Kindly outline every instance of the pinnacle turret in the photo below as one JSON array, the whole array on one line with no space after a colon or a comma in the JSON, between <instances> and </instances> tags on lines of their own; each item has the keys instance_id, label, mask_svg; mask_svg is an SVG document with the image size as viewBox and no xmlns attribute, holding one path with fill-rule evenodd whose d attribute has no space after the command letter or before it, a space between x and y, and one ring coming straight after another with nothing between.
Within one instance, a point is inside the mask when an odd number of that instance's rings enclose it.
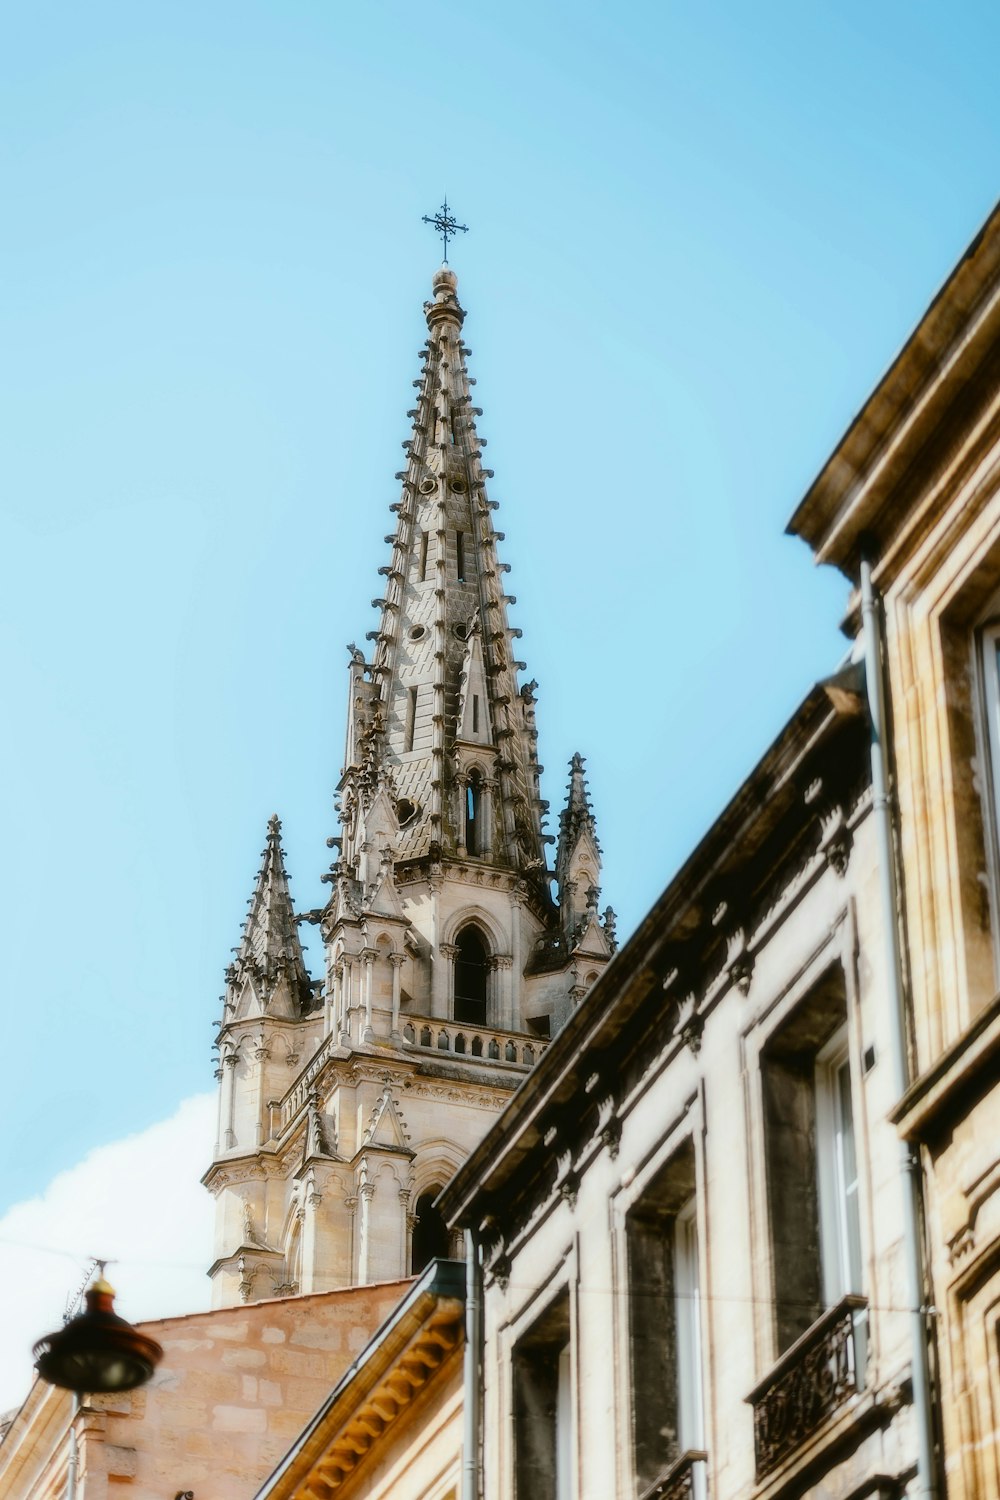
<instances>
[{"instance_id":1,"label":"pinnacle turret","mask_svg":"<svg viewBox=\"0 0 1000 1500\"><path fill-rule=\"evenodd\" d=\"M599 855L600 849L584 771L585 759L578 753L574 753L570 762L570 778L567 790L567 801L560 814L556 867L557 880L561 883L568 871L573 854L585 832L590 836L595 851Z\"/></svg>"},{"instance_id":2,"label":"pinnacle turret","mask_svg":"<svg viewBox=\"0 0 1000 1500\"><path fill-rule=\"evenodd\" d=\"M566 803L561 812L556 864L556 876L563 930L567 942L575 946L591 928L596 933L599 925L598 904L600 893L601 851L584 771L585 759L577 752L571 758ZM614 949L614 914L609 907L603 923L609 952Z\"/></svg>"},{"instance_id":3,"label":"pinnacle turret","mask_svg":"<svg viewBox=\"0 0 1000 1500\"><path fill-rule=\"evenodd\" d=\"M313 986L305 964L291 898L281 842L281 823L276 814L269 819L266 845L262 853L260 869L235 958L227 971L226 1020L255 1011L294 1018L307 1013L313 1006Z\"/></svg>"}]
</instances>

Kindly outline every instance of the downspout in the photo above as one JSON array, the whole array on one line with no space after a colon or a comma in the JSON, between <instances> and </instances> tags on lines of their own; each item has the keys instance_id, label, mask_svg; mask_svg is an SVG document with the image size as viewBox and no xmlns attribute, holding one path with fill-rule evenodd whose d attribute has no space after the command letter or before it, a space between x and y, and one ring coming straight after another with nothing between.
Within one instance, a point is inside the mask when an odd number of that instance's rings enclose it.
<instances>
[{"instance_id":1,"label":"downspout","mask_svg":"<svg viewBox=\"0 0 1000 1500\"><path fill-rule=\"evenodd\" d=\"M880 892L887 953L887 981L890 993L891 1050L895 1098L901 1098L909 1085L909 1071L899 915L899 898L893 834L893 809L890 789L890 754L881 614L873 583L870 557L866 551L861 560L861 606L867 694L871 731L871 760L873 803L878 848ZM936 1500L938 1489L935 1459L927 1314L924 1298L924 1280L921 1233L922 1215L920 1160L908 1142L899 1140L900 1170L903 1188L903 1250L906 1306L910 1309L913 1403L917 1426L918 1451L917 1496Z\"/></svg>"},{"instance_id":2,"label":"downspout","mask_svg":"<svg viewBox=\"0 0 1000 1500\"><path fill-rule=\"evenodd\" d=\"M482 1489L481 1480L482 1376L482 1278L477 1237L470 1228L464 1231L466 1266L466 1291L464 1363L462 1500L480 1500Z\"/></svg>"}]
</instances>

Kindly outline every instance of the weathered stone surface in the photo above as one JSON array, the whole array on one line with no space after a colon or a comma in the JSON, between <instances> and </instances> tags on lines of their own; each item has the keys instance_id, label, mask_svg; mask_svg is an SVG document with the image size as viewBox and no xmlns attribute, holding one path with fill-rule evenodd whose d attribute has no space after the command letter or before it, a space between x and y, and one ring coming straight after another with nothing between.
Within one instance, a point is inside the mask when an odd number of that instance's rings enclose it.
<instances>
[{"instance_id":1,"label":"weathered stone surface","mask_svg":"<svg viewBox=\"0 0 1000 1500\"><path fill-rule=\"evenodd\" d=\"M248 1500L282 1455L292 1435L305 1425L352 1359L346 1343L366 1344L409 1285L397 1282L247 1306L229 1312L224 1319L210 1312L141 1325L164 1346L164 1360L149 1385L124 1397L102 1397L79 1419L81 1472L86 1474L86 1500L114 1500L119 1484L127 1481L130 1500L159 1500L188 1488L220 1500ZM59 1500L66 1431L72 1414L70 1397L37 1381L0 1449L0 1492L9 1500ZM334 1328L342 1336L317 1349L317 1333Z\"/></svg>"}]
</instances>

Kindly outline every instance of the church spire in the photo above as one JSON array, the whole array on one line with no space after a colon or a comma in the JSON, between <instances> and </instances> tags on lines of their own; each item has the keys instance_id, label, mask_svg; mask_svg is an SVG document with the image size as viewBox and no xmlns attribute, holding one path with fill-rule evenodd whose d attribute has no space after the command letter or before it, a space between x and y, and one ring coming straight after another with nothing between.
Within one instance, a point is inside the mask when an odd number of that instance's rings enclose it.
<instances>
[{"instance_id":1,"label":"church spire","mask_svg":"<svg viewBox=\"0 0 1000 1500\"><path fill-rule=\"evenodd\" d=\"M517 872L544 888L545 854L533 708L533 684L519 689L511 641L521 634L510 627L507 610L515 599L503 590L508 565L499 560L497 546L504 536L493 527L494 502L488 500L482 454L485 443L478 435L462 330L465 313L458 300L456 274L444 265L433 277L433 299L424 306L428 329L409 438L404 444L407 461L399 476L402 486L389 563L379 571L386 580L383 595L372 603L381 611L370 664L354 651L345 778L341 788L345 814L344 861L351 867L360 855L351 842L351 802L358 797L362 749L379 715L382 754L394 777L399 811L398 861L470 855Z\"/></svg>"},{"instance_id":2,"label":"church spire","mask_svg":"<svg viewBox=\"0 0 1000 1500\"><path fill-rule=\"evenodd\" d=\"M226 1019L255 1012L295 1018L312 1009L313 987L306 967L296 923L280 839L282 825L276 814L268 822L267 839L258 876L235 958L227 970Z\"/></svg>"},{"instance_id":3,"label":"church spire","mask_svg":"<svg viewBox=\"0 0 1000 1500\"><path fill-rule=\"evenodd\" d=\"M225 1020L220 1030L219 1146L205 1180L217 1197L217 1258L212 1269L216 1303L396 1278L418 1269L415 1229L463 1155L474 1148L496 1110L586 994L614 951L613 915L597 916L600 855L580 757L575 757L557 857L558 906L550 888L536 746L534 681L520 685L505 576L483 460L455 274L443 266L424 309L427 328L393 530L369 657L354 643L349 648L347 729L327 904L308 915L320 928L326 961L321 1007L314 1003L287 887L277 819L273 820L243 939L229 972Z\"/></svg>"}]
</instances>

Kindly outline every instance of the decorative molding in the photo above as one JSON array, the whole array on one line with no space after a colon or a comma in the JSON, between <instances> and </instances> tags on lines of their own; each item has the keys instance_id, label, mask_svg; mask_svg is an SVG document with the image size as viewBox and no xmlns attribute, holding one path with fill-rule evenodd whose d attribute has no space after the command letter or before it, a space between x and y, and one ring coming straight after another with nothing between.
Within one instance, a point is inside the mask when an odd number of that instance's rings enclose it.
<instances>
[{"instance_id":1,"label":"decorative molding","mask_svg":"<svg viewBox=\"0 0 1000 1500\"><path fill-rule=\"evenodd\" d=\"M749 992L753 975L754 959L748 947L746 929L742 926L738 926L731 931L726 939L726 972L729 980L745 997Z\"/></svg>"},{"instance_id":2,"label":"decorative molding","mask_svg":"<svg viewBox=\"0 0 1000 1500\"><path fill-rule=\"evenodd\" d=\"M834 872L842 878L846 875L849 863L852 837L843 808L838 802L820 813L820 836L819 849Z\"/></svg>"}]
</instances>

